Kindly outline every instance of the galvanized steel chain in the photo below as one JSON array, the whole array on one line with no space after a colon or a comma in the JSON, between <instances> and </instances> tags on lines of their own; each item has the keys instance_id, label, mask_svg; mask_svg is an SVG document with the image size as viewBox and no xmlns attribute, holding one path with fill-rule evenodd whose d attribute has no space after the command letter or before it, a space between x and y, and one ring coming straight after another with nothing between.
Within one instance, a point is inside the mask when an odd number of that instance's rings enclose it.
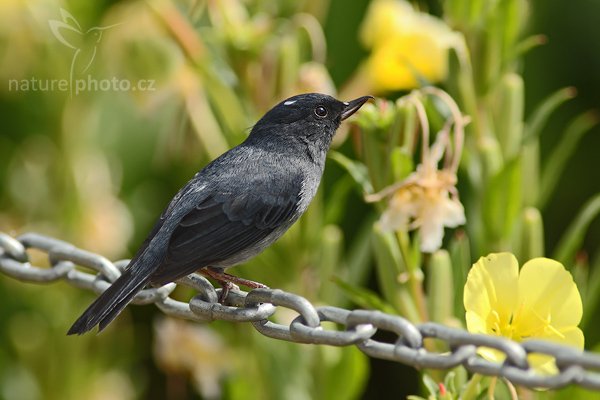
<instances>
[{"instance_id":1,"label":"galvanized steel chain","mask_svg":"<svg viewBox=\"0 0 600 400\"><path fill-rule=\"evenodd\" d=\"M462 364L470 372L491 376L504 377L515 384L536 388L559 388L572 383L590 389L600 390L600 355L581 351L547 342L534 340L517 343L501 337L473 334L431 322L415 325L402 317L369 310L348 310L331 306L315 307L303 297L276 289L257 289L247 292L231 291L227 298L228 305L218 304L219 291L204 277L193 274L185 278L158 288L145 289L138 293L132 302L136 304L154 304L167 315L202 322L217 320L251 323L258 332L271 338L301 343L340 346L354 345L369 356L403 363L418 368L449 369ZM78 248L66 242L35 233L27 233L15 239L0 232L0 272L24 282L45 283L63 280L77 287L100 293L109 287L127 265L128 259L112 263L104 257ZM527 357L529 353L545 354L554 357L559 371L556 375L541 375L529 368ZM279 308L288 308L300 314L288 326L268 320ZM495 348L506 355L504 363L494 363L477 356L477 347ZM178 284L193 288L198 294L187 303L168 297ZM41 268L30 263L27 249L36 249L47 253L50 268ZM448 351L442 353L429 350L423 343L427 337L446 344ZM398 337L392 344L374 338L376 331L390 331ZM339 325L343 330L327 329L321 325L325 320ZM76 266L93 269L95 274L78 270Z\"/></svg>"}]
</instances>

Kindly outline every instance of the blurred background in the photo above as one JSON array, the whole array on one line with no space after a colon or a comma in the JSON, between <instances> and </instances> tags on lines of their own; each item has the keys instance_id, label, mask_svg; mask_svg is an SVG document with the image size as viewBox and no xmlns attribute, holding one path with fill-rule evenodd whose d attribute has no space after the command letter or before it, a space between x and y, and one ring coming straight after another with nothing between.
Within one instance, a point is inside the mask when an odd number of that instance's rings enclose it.
<instances>
[{"instance_id":1,"label":"blurred background","mask_svg":"<svg viewBox=\"0 0 600 400\"><path fill-rule=\"evenodd\" d=\"M315 91L328 93L346 100L356 92L394 100L417 85L386 85L367 75L372 56L363 28L370 0L314 0L185 0L114 1L2 0L0 10L0 231L15 235L30 231L51 235L114 260L131 257L172 195L204 164L244 139L255 121L276 102L296 93ZM64 336L69 326L95 296L61 283L48 286L28 285L0 275L0 399L236 399L240 398L309 399L397 398L422 392L417 371L394 363L370 360L355 349L322 348L279 342L262 337L249 326L219 322L203 325L168 319L152 306L130 306L102 335ZM306 216L278 244L247 264L236 268L236 274L303 295L316 303L350 307L358 305L348 291L331 280L332 276L379 294L370 232L380 210L366 203L343 167L330 160L318 195ZM575 97L552 114L539 137L539 158L543 167L563 140L569 121L584 112L594 122L600 98L600 3L592 0L561 1L557 0L501 1L517 8L519 37L541 34L530 50L516 55L508 68L524 81L524 120L549 95L566 86ZM600 128L594 125L575 142L567 164L556 174L556 188L540 208L544 223L545 252L553 255L565 231L589 199L600 191L598 160ZM477 43L477 32L486 32L487 21L462 21L447 11L460 1L427 1L412 3L415 8L444 20L449 29L465 34L476 74L485 40ZM580 263L593 271L600 242L600 221L594 219L575 254ZM333 144L337 153L353 158L360 158L346 126ZM593 349L600 339L600 329L589 325L586 329L586 348ZM451 92L451 76L434 79ZM179 288L175 295L186 300L193 294ZM477 95L484 100L488 94L482 84ZM471 262L483 255L472 251ZM46 261L41 257L33 259L42 266Z\"/></svg>"}]
</instances>

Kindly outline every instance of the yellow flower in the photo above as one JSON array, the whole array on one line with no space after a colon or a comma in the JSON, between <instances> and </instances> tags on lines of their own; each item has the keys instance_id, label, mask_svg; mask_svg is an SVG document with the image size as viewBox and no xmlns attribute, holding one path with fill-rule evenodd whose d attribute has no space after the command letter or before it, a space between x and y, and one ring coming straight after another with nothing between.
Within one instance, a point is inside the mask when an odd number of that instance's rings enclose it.
<instances>
[{"instance_id":1,"label":"yellow flower","mask_svg":"<svg viewBox=\"0 0 600 400\"><path fill-rule=\"evenodd\" d=\"M509 253L497 253L480 258L469 272L464 292L464 300L467 328L470 332L475 333L503 336L518 342L528 339L542 339L583 349L584 339L582 331L577 327L582 317L582 303L580 295L572 277L559 262L545 258L534 258L523 265L520 272L515 256ZM528 356L530 364L542 373L557 373L553 357L533 354ZM493 349L481 348L478 353L487 360L501 362L504 358L503 354Z\"/></svg>"},{"instance_id":2,"label":"yellow flower","mask_svg":"<svg viewBox=\"0 0 600 400\"><path fill-rule=\"evenodd\" d=\"M371 5L361 29L361 38L364 45L372 49L372 54L363 66L363 72L375 91L381 92L414 88L420 86L419 79L423 78L431 82L436 82L444 79L447 74L447 65L448 49L454 46L458 39L458 34L454 32L442 21L428 14L415 11L411 5L404 1L392 0L376 0Z\"/></svg>"}]
</instances>

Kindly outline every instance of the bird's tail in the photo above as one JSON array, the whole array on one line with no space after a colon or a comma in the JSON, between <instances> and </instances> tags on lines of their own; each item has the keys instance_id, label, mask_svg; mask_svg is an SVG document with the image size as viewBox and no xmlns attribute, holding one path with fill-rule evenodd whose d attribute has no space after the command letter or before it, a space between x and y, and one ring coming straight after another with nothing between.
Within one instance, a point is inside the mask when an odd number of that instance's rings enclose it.
<instances>
[{"instance_id":1,"label":"bird's tail","mask_svg":"<svg viewBox=\"0 0 600 400\"><path fill-rule=\"evenodd\" d=\"M150 279L152 274L158 266L157 260L148 260L149 257L143 257L148 254L144 251L140 256L131 261L129 266L121 276L88 307L85 311L75 322L69 330L67 335L82 334L89 331L98 324L100 332L113 320L114 320L133 298L145 285Z\"/></svg>"}]
</instances>

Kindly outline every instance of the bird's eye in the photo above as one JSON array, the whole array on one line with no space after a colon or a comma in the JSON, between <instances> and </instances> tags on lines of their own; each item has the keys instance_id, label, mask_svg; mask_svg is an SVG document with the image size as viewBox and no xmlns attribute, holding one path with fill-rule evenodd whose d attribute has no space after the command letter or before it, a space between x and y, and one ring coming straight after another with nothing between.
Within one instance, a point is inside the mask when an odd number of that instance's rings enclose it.
<instances>
[{"instance_id":1,"label":"bird's eye","mask_svg":"<svg viewBox=\"0 0 600 400\"><path fill-rule=\"evenodd\" d=\"M317 106L314 111L316 116L320 118L322 118L326 117L328 113L327 110L324 106Z\"/></svg>"}]
</instances>

